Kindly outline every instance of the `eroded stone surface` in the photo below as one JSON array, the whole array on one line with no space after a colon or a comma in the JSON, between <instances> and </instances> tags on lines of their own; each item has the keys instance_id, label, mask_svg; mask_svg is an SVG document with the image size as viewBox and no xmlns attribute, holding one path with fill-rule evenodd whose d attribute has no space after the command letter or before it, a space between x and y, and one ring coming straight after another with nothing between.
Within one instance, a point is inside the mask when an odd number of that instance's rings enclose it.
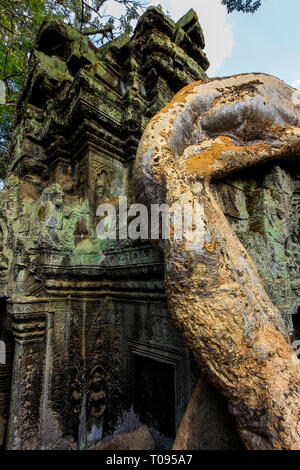
<instances>
[{"instance_id":1,"label":"eroded stone surface","mask_svg":"<svg viewBox=\"0 0 300 470\"><path fill-rule=\"evenodd\" d=\"M214 388L202 377L198 382L180 424L172 450L237 450L242 448L242 444L237 437L234 430L235 425L234 418L225 412L226 408L223 403L222 399Z\"/></svg>"},{"instance_id":2,"label":"eroded stone surface","mask_svg":"<svg viewBox=\"0 0 300 470\"><path fill-rule=\"evenodd\" d=\"M155 444L150 432L146 425L140 427L137 431L123 435L119 435L107 442L93 446L89 450L138 450L155 450Z\"/></svg>"},{"instance_id":3,"label":"eroded stone surface","mask_svg":"<svg viewBox=\"0 0 300 470\"><path fill-rule=\"evenodd\" d=\"M281 163L281 165L265 166L259 169L249 169L244 172L232 175L224 180L212 182L212 188L216 198L228 220L255 263L267 293L274 304L278 307L284 318L291 340L297 339L298 335L295 328L297 322L300 293L299 261L300 245L299 221L300 180L296 170Z\"/></svg>"},{"instance_id":4,"label":"eroded stone surface","mask_svg":"<svg viewBox=\"0 0 300 470\"><path fill-rule=\"evenodd\" d=\"M171 352L176 378L176 404L172 413L174 423L177 427L191 393L192 377L189 353L183 339L173 326L167 310L164 288L162 255L146 241L119 240L98 240L96 233L98 203L109 202L116 205L118 196L128 196L128 203L135 200L131 185L132 166L141 134L149 119L166 104L181 87L195 80L205 78L208 62L203 50L204 44L203 35L196 14L191 11L176 24L156 8L150 8L140 20L132 37L125 35L98 49L72 27L53 20L43 23L37 38L37 46L31 56L28 76L17 109L16 125L12 137L5 189L0 192L0 298L0 339L11 340L9 335L13 335L16 346L8 368L12 396L5 387L0 413L6 420L10 409L6 447L13 449L67 449L86 448L94 442L114 433L119 421L132 407L134 365L136 356L168 363ZM13 376L10 368L14 362Z\"/></svg>"}]
</instances>

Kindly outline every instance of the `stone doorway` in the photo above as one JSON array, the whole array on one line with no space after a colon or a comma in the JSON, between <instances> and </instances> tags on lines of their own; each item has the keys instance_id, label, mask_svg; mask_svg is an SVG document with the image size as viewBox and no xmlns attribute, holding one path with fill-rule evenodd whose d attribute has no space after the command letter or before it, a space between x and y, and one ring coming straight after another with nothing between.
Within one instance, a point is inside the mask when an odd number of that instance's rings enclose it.
<instances>
[{"instance_id":1,"label":"stone doorway","mask_svg":"<svg viewBox=\"0 0 300 470\"><path fill-rule=\"evenodd\" d=\"M176 430L175 384L175 371L173 365L165 363L135 354L132 361L133 367L132 395L134 412L142 423L147 425L154 438L157 448L163 449L167 449L171 447L175 438Z\"/></svg>"}]
</instances>

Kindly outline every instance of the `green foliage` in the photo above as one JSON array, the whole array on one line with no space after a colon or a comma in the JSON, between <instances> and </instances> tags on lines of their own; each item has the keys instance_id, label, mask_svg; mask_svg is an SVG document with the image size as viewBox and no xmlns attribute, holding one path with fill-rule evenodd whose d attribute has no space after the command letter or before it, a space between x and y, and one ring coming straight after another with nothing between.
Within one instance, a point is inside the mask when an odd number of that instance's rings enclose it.
<instances>
[{"instance_id":1,"label":"green foliage","mask_svg":"<svg viewBox=\"0 0 300 470\"><path fill-rule=\"evenodd\" d=\"M254 13L261 5L262 0L222 0L222 5L226 5L228 13L232 13L234 11L239 11L245 13Z\"/></svg>"},{"instance_id":2,"label":"green foliage","mask_svg":"<svg viewBox=\"0 0 300 470\"><path fill-rule=\"evenodd\" d=\"M102 43L106 40L125 32L131 32L131 21L137 19L146 5L146 0L108 0L87 0L0 0L0 79L5 83L6 97L6 105L0 104L0 177L3 173L4 163L7 152L9 136L13 123L15 104L27 71L29 54L34 46L35 37L40 26L45 19L55 17L72 25L90 38L96 44ZM116 7L123 12L117 17L111 14L111 8Z\"/></svg>"}]
</instances>

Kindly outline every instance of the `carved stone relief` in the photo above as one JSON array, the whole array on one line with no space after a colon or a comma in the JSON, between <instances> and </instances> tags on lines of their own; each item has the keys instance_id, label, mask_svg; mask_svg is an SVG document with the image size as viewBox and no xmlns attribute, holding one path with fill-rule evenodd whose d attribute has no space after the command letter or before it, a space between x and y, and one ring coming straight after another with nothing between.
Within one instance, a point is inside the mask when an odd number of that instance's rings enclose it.
<instances>
[{"instance_id":1,"label":"carved stone relief","mask_svg":"<svg viewBox=\"0 0 300 470\"><path fill-rule=\"evenodd\" d=\"M128 171L121 162L105 154L101 155L90 151L79 160L76 173L77 189L77 194L82 198L84 194L88 194L91 205L95 208L102 202L124 195L127 185L127 179Z\"/></svg>"},{"instance_id":2,"label":"carved stone relief","mask_svg":"<svg viewBox=\"0 0 300 470\"><path fill-rule=\"evenodd\" d=\"M60 161L56 166L54 172L53 177L53 181L58 184L59 184L63 192L67 195L71 195L73 194L74 186L73 176L72 175L73 171L71 165L68 163Z\"/></svg>"},{"instance_id":3,"label":"carved stone relief","mask_svg":"<svg viewBox=\"0 0 300 470\"><path fill-rule=\"evenodd\" d=\"M107 405L107 389L105 380L106 374L101 366L97 365L90 371L89 386L87 405L87 421L88 441L93 442L101 441L103 437L104 423L104 416Z\"/></svg>"},{"instance_id":4,"label":"carved stone relief","mask_svg":"<svg viewBox=\"0 0 300 470\"><path fill-rule=\"evenodd\" d=\"M100 301L72 301L70 324L68 328L63 323L63 315L55 324L55 337L52 380L51 385L51 400L53 409L57 414L62 427L62 433L69 441L70 448L74 449L86 447L95 442L101 440L110 429L110 427L117 418L116 415L118 408L115 404L120 400L120 389L117 381L111 377L118 377L120 373L120 329L113 326L118 324L113 303L108 298ZM61 335L63 331L68 344L61 345Z\"/></svg>"}]
</instances>

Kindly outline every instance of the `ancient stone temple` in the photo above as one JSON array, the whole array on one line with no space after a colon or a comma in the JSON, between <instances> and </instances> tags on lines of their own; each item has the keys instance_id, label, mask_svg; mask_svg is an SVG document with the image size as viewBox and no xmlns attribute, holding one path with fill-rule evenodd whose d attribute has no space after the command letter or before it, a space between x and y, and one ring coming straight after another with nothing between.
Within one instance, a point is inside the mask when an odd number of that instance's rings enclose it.
<instances>
[{"instance_id":1,"label":"ancient stone temple","mask_svg":"<svg viewBox=\"0 0 300 470\"><path fill-rule=\"evenodd\" d=\"M97 49L87 39L70 26L52 20L42 24L30 62L29 73L18 105L16 123L11 142L9 169L0 201L0 446L10 449L85 449L115 436L135 431L142 425L147 425L157 449L170 449L195 386L202 374L181 334L174 326L167 306L162 253L146 240L101 240L96 236L97 208L103 201L118 206L118 197L127 196L129 205L138 198L133 185L133 167L140 139L149 119L165 106L181 88L197 80L205 80L209 63L204 52L205 42L196 14L191 10L176 24L156 8L150 8L140 19L132 37L124 35ZM242 172L213 183L213 190L225 215L254 260L269 296L284 316L291 338L296 338L299 321L298 307L299 291L299 229L297 216L300 194L300 181L288 166L274 163L263 167L260 172ZM196 444L199 449L235 449L241 446L225 402L216 390L205 384L202 391L199 421L204 426Z\"/></svg>"}]
</instances>

